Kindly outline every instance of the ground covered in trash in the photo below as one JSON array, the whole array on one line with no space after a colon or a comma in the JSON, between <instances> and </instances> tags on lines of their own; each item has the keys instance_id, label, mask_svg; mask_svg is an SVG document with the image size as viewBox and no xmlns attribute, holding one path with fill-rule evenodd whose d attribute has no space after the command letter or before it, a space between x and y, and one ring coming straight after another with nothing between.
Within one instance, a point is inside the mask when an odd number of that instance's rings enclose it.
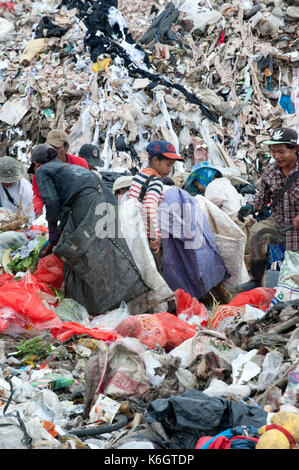
<instances>
[{"instance_id":1,"label":"ground covered in trash","mask_svg":"<svg viewBox=\"0 0 299 470\"><path fill-rule=\"evenodd\" d=\"M255 289L240 297L225 291L213 291L201 303L182 290L176 291L176 315L162 310L133 316L124 302L115 310L93 318L81 305L64 297L62 263L53 255L45 261L36 259L36 252L46 234L43 217L32 228L35 242L24 256L3 239L0 245L3 272L0 281L0 449L248 449L277 447L289 449L299 445L298 379L299 375L299 339L298 298L285 293L298 291L298 258L286 258L286 270L281 270L280 291L268 287ZM272 128L299 126L299 6L297 1L172 1L135 1L128 0L93 2L77 0L47 1L21 0L17 2L0 2L0 154L14 156L27 165L32 146L45 141L49 129L61 127L68 131L73 155L87 141L99 144L105 170L123 171L137 169L146 159L145 146L150 139L160 138L174 142L185 159L185 171L207 158L237 183L255 182L270 159L260 145ZM8 221L5 233L14 233L14 245L22 245L20 230L24 221ZM264 429L272 422L288 431L288 435Z\"/></svg>"},{"instance_id":2,"label":"ground covered in trash","mask_svg":"<svg viewBox=\"0 0 299 470\"><path fill-rule=\"evenodd\" d=\"M230 316L231 322L222 328L207 327L202 316L190 314L190 298L186 309L176 316L168 313L133 315L128 314L124 303L118 310L90 319L82 307L73 325L85 325L87 334L73 334L62 328L60 336L53 330L38 331L28 323L20 336L13 331L14 321L10 322L10 333L0 335L1 368L0 383L1 423L9 426L0 427L2 448L77 449L81 448L104 449L206 449L207 438L222 442L223 437L236 445L239 437L242 443L239 448L254 449L260 438L257 430L270 423L270 418L280 414L298 417L298 378L299 368L298 345L298 302L281 303L263 310L248 306L247 316L239 307L239 315ZM108 332L99 325L115 324L113 340L105 341L93 337ZM70 299L72 306L61 310L65 300L60 303L60 315L65 315L75 311L75 302ZM268 303L271 289L261 293ZM192 299L194 312L198 301ZM251 437L244 445L244 436ZM92 321L99 326L92 328ZM177 299L183 294L177 292ZM71 322L64 322L65 328Z\"/></svg>"}]
</instances>

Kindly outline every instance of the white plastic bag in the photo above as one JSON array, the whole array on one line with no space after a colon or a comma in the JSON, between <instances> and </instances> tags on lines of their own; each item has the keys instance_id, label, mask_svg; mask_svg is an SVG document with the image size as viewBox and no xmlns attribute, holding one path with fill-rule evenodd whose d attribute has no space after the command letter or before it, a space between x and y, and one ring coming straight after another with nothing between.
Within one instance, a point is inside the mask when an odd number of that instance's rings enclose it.
<instances>
[{"instance_id":1,"label":"white plastic bag","mask_svg":"<svg viewBox=\"0 0 299 470\"><path fill-rule=\"evenodd\" d=\"M2 262L2 257L6 250L12 247L18 246L19 245L23 245L28 242L28 238L27 237L24 233L20 232L11 231L7 231L7 232L0 233L0 266Z\"/></svg>"},{"instance_id":2,"label":"white plastic bag","mask_svg":"<svg viewBox=\"0 0 299 470\"><path fill-rule=\"evenodd\" d=\"M275 305L279 302L284 302L297 299L299 298L299 285L298 281L299 273L299 253L290 250L286 250L284 260L281 266L277 286L275 289L275 295L272 301L271 305Z\"/></svg>"},{"instance_id":3,"label":"white plastic bag","mask_svg":"<svg viewBox=\"0 0 299 470\"><path fill-rule=\"evenodd\" d=\"M101 327L109 330L113 330L124 320L130 315L126 303L122 301L119 308L113 310L107 313L96 316L91 322L90 325L93 328L97 328Z\"/></svg>"},{"instance_id":4,"label":"white plastic bag","mask_svg":"<svg viewBox=\"0 0 299 470\"><path fill-rule=\"evenodd\" d=\"M55 310L56 314L60 318L62 322L73 322L81 324L85 326L89 326L89 316L86 308L81 305L73 299L68 298L64 298L62 302L58 306Z\"/></svg>"}]
</instances>

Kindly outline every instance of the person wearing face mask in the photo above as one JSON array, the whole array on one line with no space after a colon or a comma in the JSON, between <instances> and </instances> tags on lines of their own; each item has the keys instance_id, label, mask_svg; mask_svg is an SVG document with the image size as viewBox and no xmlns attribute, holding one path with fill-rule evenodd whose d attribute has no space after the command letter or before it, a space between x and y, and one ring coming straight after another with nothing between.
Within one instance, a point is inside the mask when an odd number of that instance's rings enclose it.
<instances>
[{"instance_id":1,"label":"person wearing face mask","mask_svg":"<svg viewBox=\"0 0 299 470\"><path fill-rule=\"evenodd\" d=\"M0 159L0 204L3 208L8 209L15 214L19 211L20 215L28 217L27 225L30 225L36 217L33 208L33 194L31 184L24 176L26 169L23 165L14 158L6 156L1 158Z\"/></svg>"},{"instance_id":2,"label":"person wearing face mask","mask_svg":"<svg viewBox=\"0 0 299 470\"><path fill-rule=\"evenodd\" d=\"M298 183L299 173L299 149L297 132L291 128L281 128L273 131L270 140L263 142L270 147L272 156L274 163L269 164L262 174L259 184L259 190L252 203L242 206L237 215L242 222L247 215L267 212L267 218L256 223L252 227L249 239L249 245L251 253L251 270L252 280L245 284L238 286L238 291L248 290L261 286L266 267L267 260L266 255L267 246L265 246L265 255L255 255L254 242L258 237L258 233L262 230L267 229L275 230L277 237L276 243L284 244L287 250L298 252L299 248L299 187ZM284 233L282 229L291 228Z\"/></svg>"}]
</instances>

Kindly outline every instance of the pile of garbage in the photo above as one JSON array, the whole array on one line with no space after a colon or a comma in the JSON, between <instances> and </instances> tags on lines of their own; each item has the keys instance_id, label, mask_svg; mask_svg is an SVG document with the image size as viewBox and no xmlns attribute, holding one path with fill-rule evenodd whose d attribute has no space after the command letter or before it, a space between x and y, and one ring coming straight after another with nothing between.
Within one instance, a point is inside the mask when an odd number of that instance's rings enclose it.
<instances>
[{"instance_id":1,"label":"pile of garbage","mask_svg":"<svg viewBox=\"0 0 299 470\"><path fill-rule=\"evenodd\" d=\"M140 168L146 160L145 149L148 140L161 138L173 142L177 151L186 158L185 170L189 170L194 164L207 159L214 165L226 169L226 173L254 178L268 161L268 155L260 144L272 128L298 126L299 57L298 52L298 6L296 1L233 1L229 3L202 0L142 1L136 10L136 2L119 0L92 1L70 0L30 1L0 2L0 144L1 154L13 156L26 163L31 146L44 141L49 130L56 127L65 129L70 135L70 151L75 155L83 143L93 143L99 146L104 164L102 170Z\"/></svg>"},{"instance_id":2,"label":"pile of garbage","mask_svg":"<svg viewBox=\"0 0 299 470\"><path fill-rule=\"evenodd\" d=\"M223 449L296 448L299 440L298 379L299 375L298 254L286 251L276 287L259 288L221 300L213 297L201 302L182 289L174 291L176 314L161 308L149 313L151 304L138 313L123 302L114 310L92 317L83 306L64 295L63 263L53 254L39 258L39 250L47 238L47 229L41 217L25 229L23 220L13 220L1 213L0 247L0 449ZM0 2L0 155L10 155L28 165L31 146L44 142L50 128L63 128L70 136L70 153L76 154L83 143L93 143L99 147L104 171L135 171L146 163L145 148L149 140L161 138L172 142L186 162L176 170L188 172L194 164L207 160L222 170L224 176L255 180L269 159L261 143L271 130L282 126L299 128L299 109L298 2L289 0L220 2L215 0L142 1L136 9L136 1L21 0L17 2Z\"/></svg>"},{"instance_id":3,"label":"pile of garbage","mask_svg":"<svg viewBox=\"0 0 299 470\"><path fill-rule=\"evenodd\" d=\"M65 297L63 291L63 263L51 253L17 275L3 273L0 278L0 447L4 449L76 449L81 448L104 449L166 449L297 448L299 415L298 400L299 354L299 297L283 302L276 300L276 289L260 287L237 295L226 305L202 303L180 288L175 293L176 314L161 312L132 315L124 302L115 310L93 317L74 300ZM294 282L289 259L280 272L284 283ZM293 439L288 438L277 429L268 428L273 423L288 430Z\"/></svg>"}]
</instances>

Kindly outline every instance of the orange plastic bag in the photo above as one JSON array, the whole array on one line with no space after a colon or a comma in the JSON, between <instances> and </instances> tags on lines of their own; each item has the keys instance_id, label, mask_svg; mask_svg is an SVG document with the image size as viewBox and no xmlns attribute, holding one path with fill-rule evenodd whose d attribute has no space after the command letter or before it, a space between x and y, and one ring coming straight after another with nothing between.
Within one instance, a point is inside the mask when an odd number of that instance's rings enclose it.
<instances>
[{"instance_id":1,"label":"orange plastic bag","mask_svg":"<svg viewBox=\"0 0 299 470\"><path fill-rule=\"evenodd\" d=\"M199 316L202 320L202 324L204 327L207 323L208 318L208 314L207 309L204 304L199 302L196 298L194 298L187 292L182 289L178 289L175 291L176 299L175 301L176 305L176 314L179 315L181 314L186 316L185 320L188 320L195 315Z\"/></svg>"},{"instance_id":2,"label":"orange plastic bag","mask_svg":"<svg viewBox=\"0 0 299 470\"><path fill-rule=\"evenodd\" d=\"M182 343L186 340L194 336L196 332L196 326L191 325L166 311L161 313L151 314L144 314L132 316L127 318L120 323L115 330L115 332L124 337L135 337L142 343L146 345L152 349L156 348L157 344L164 348L168 352Z\"/></svg>"},{"instance_id":3,"label":"orange plastic bag","mask_svg":"<svg viewBox=\"0 0 299 470\"><path fill-rule=\"evenodd\" d=\"M237 295L228 305L233 306L244 306L247 304L260 309L266 311L269 307L275 294L275 290L271 288L259 287L249 291L243 292Z\"/></svg>"},{"instance_id":4,"label":"orange plastic bag","mask_svg":"<svg viewBox=\"0 0 299 470\"><path fill-rule=\"evenodd\" d=\"M64 280L63 262L53 254L50 254L39 260L37 268L34 274L35 278L39 281L51 286L57 289L60 289Z\"/></svg>"}]
</instances>

